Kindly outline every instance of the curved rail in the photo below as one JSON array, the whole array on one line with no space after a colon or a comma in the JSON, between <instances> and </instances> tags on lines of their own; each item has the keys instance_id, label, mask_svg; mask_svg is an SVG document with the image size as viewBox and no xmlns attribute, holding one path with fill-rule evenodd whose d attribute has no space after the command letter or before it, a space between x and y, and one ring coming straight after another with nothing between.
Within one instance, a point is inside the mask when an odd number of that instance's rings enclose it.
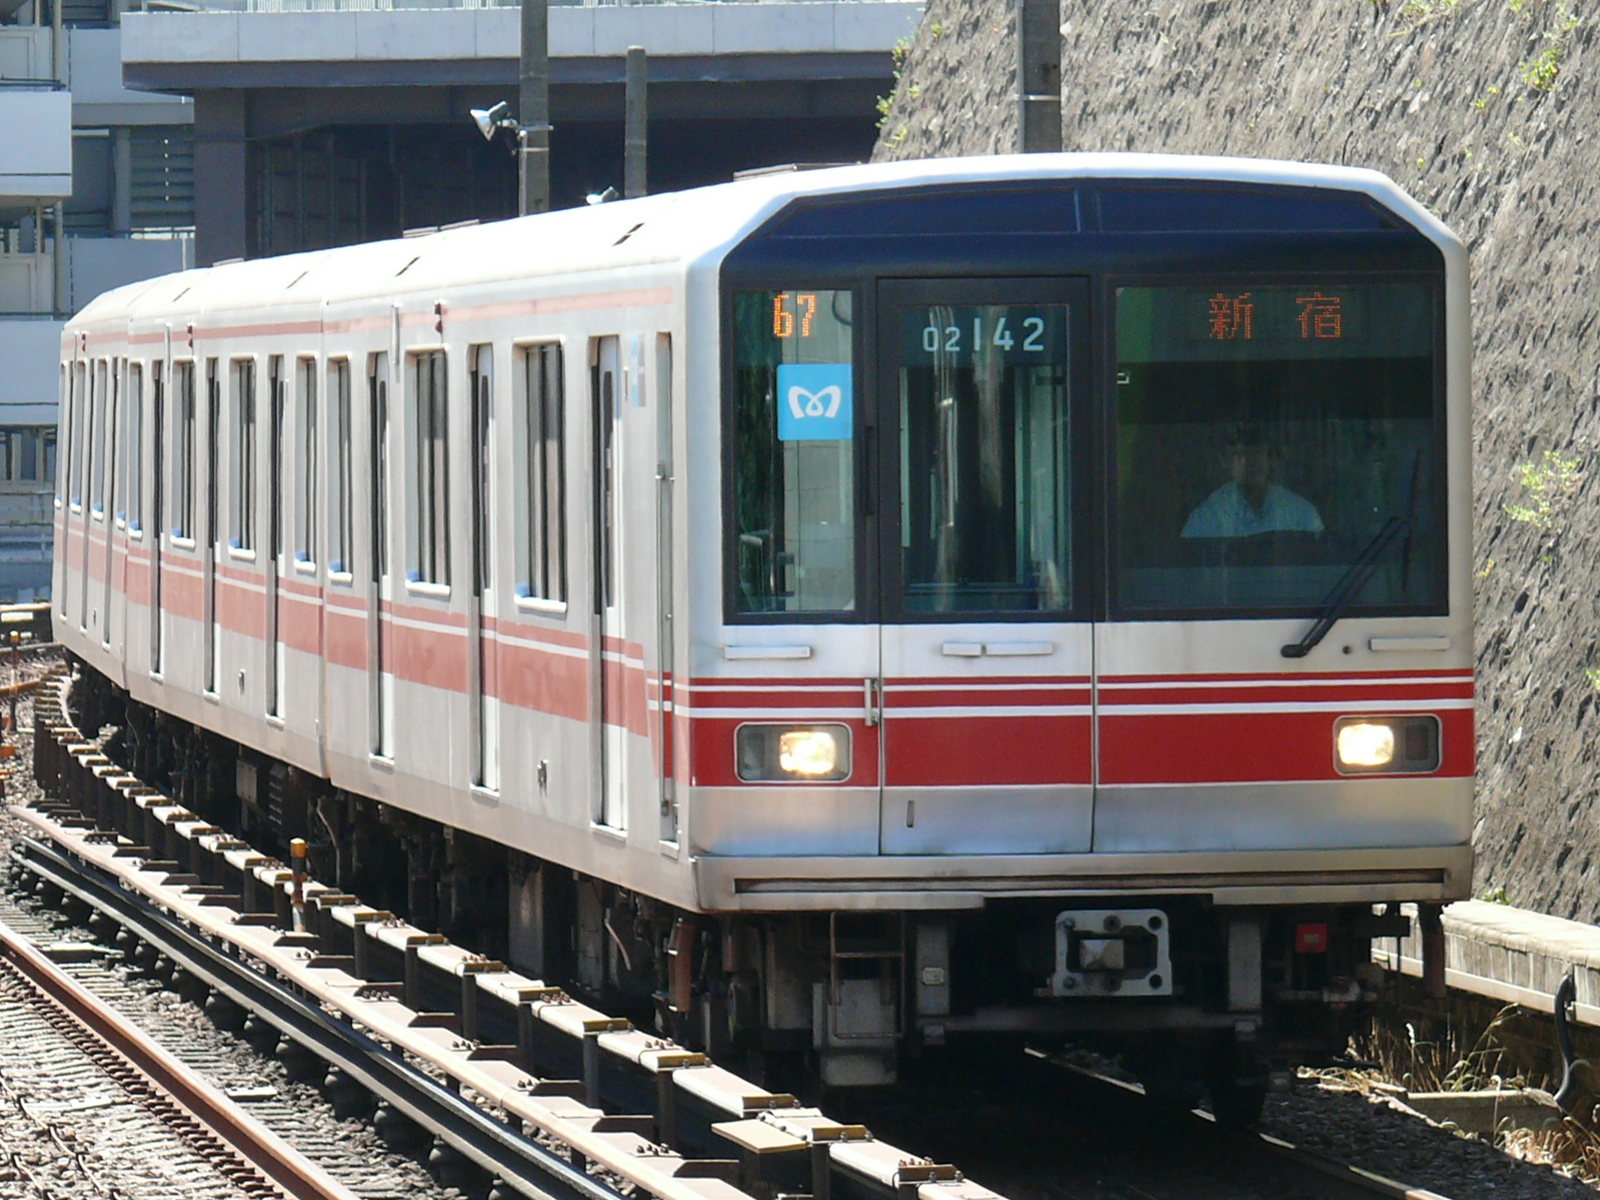
<instances>
[{"instance_id":1,"label":"curved rail","mask_svg":"<svg viewBox=\"0 0 1600 1200\"><path fill-rule=\"evenodd\" d=\"M164 1123L217 1164L217 1170L252 1196L287 1196L299 1200L354 1200L354 1194L155 1043L138 1028L64 974L27 939L0 922L0 967L26 985L38 1000L48 1018L126 1089L151 1101L167 1096L183 1110L179 1113L162 1104L152 1105Z\"/></svg>"}]
</instances>

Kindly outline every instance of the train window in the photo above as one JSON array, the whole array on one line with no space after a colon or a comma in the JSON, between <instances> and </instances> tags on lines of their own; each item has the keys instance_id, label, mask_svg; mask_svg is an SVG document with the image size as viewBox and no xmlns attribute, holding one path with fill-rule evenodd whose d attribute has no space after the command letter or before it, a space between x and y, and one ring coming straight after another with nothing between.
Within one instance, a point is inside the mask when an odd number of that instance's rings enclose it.
<instances>
[{"instance_id":1,"label":"train window","mask_svg":"<svg viewBox=\"0 0 1600 1200\"><path fill-rule=\"evenodd\" d=\"M80 360L75 365L69 440L66 448L68 484L67 489L73 509L81 509L83 500L84 477L82 451L86 438L84 432L87 408L87 386L89 374L85 363Z\"/></svg>"},{"instance_id":2,"label":"train window","mask_svg":"<svg viewBox=\"0 0 1600 1200\"><path fill-rule=\"evenodd\" d=\"M296 385L298 404L297 412L300 452L296 455L297 485L297 512L295 556L296 563L314 564L316 560L316 494L319 457L317 383L317 363L314 357L302 357L297 360Z\"/></svg>"},{"instance_id":3,"label":"train window","mask_svg":"<svg viewBox=\"0 0 1600 1200\"><path fill-rule=\"evenodd\" d=\"M1120 288L1117 293L1115 545L1118 607L1125 612L1219 615L1314 608L1360 564L1376 560L1377 569L1355 601L1358 609L1435 610L1444 603L1444 540L1434 289L1424 284L1356 284L1328 281L1289 286L1228 279L1182 286Z\"/></svg>"},{"instance_id":4,"label":"train window","mask_svg":"<svg viewBox=\"0 0 1600 1200\"><path fill-rule=\"evenodd\" d=\"M1069 308L1061 304L1000 304L975 306L927 305L900 308L899 402L902 577L905 609L910 612L991 611L1066 611L1071 599L1070 544Z\"/></svg>"},{"instance_id":5,"label":"train window","mask_svg":"<svg viewBox=\"0 0 1600 1200\"><path fill-rule=\"evenodd\" d=\"M128 434L124 455L126 472L125 497L125 518L131 531L138 532L142 529L143 468L143 421L144 409L143 364L135 362L129 364L127 396L128 416Z\"/></svg>"},{"instance_id":6,"label":"train window","mask_svg":"<svg viewBox=\"0 0 1600 1200\"><path fill-rule=\"evenodd\" d=\"M329 572L337 574L352 573L352 534L353 522L351 374L348 359L330 362L328 385L330 413L330 449L334 470L330 477L329 514Z\"/></svg>"},{"instance_id":7,"label":"train window","mask_svg":"<svg viewBox=\"0 0 1600 1200\"><path fill-rule=\"evenodd\" d=\"M172 401L176 409L173 423L174 442L172 488L173 538L192 540L195 536L194 514L196 441L195 370L192 360L173 364Z\"/></svg>"},{"instance_id":8,"label":"train window","mask_svg":"<svg viewBox=\"0 0 1600 1200\"><path fill-rule=\"evenodd\" d=\"M408 491L413 557L408 576L411 581L439 585L449 585L448 442L446 355L442 350L411 354L407 361L408 421L411 460L407 465L414 485Z\"/></svg>"},{"instance_id":9,"label":"train window","mask_svg":"<svg viewBox=\"0 0 1600 1200\"><path fill-rule=\"evenodd\" d=\"M232 524L230 547L249 552L254 546L256 491L256 365L254 359L240 359L231 362L230 375L232 398Z\"/></svg>"},{"instance_id":10,"label":"train window","mask_svg":"<svg viewBox=\"0 0 1600 1200\"><path fill-rule=\"evenodd\" d=\"M517 595L564 605L567 599L565 433L563 353L560 344L530 346L523 352L521 378L518 382L521 418L517 423L515 476L520 493L518 508L522 518L519 540Z\"/></svg>"},{"instance_id":11,"label":"train window","mask_svg":"<svg viewBox=\"0 0 1600 1200\"><path fill-rule=\"evenodd\" d=\"M734 505L732 514L738 613L840 612L856 606L854 315L852 291L818 290L739 292L733 296L733 352L730 424Z\"/></svg>"},{"instance_id":12,"label":"train window","mask_svg":"<svg viewBox=\"0 0 1600 1200\"><path fill-rule=\"evenodd\" d=\"M58 410L62 424L66 427L70 438L72 397L71 384L72 373L66 364L62 364L58 378ZM65 471L54 477L56 482L55 497L57 505L65 503L67 493Z\"/></svg>"},{"instance_id":13,"label":"train window","mask_svg":"<svg viewBox=\"0 0 1600 1200\"><path fill-rule=\"evenodd\" d=\"M388 553L389 535L389 499L391 483L389 465L388 356L385 352L369 355L367 365L369 392L369 427L371 451L369 463L372 492L372 577L375 582L387 578L389 571Z\"/></svg>"},{"instance_id":14,"label":"train window","mask_svg":"<svg viewBox=\"0 0 1600 1200\"><path fill-rule=\"evenodd\" d=\"M90 480L90 506L95 517L104 518L105 446L107 435L106 410L109 386L108 362L103 359L94 364L87 452L90 466L87 472Z\"/></svg>"}]
</instances>

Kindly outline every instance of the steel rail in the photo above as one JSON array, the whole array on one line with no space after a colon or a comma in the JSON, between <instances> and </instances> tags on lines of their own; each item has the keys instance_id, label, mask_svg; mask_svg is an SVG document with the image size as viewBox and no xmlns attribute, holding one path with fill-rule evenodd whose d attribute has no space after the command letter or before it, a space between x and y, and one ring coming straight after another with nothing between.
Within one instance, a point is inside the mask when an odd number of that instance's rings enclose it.
<instances>
[{"instance_id":1,"label":"steel rail","mask_svg":"<svg viewBox=\"0 0 1600 1200\"><path fill-rule=\"evenodd\" d=\"M142 1077L150 1094L170 1097L184 1112L176 1120L171 1112L157 1114L163 1122L213 1160L231 1158L232 1164L216 1163L223 1174L255 1195L269 1190L300 1200L354 1200L354 1194L152 1040L148 1035L62 972L27 939L0 922L0 960L11 976L31 989L38 1002L63 1023L91 1059L123 1061ZM253 1177L250 1184L240 1178L242 1173Z\"/></svg>"},{"instance_id":2,"label":"steel rail","mask_svg":"<svg viewBox=\"0 0 1600 1200\"><path fill-rule=\"evenodd\" d=\"M204 983L260 1016L285 1035L339 1069L406 1116L444 1139L451 1147L531 1200L622 1200L619 1193L503 1123L352 1026L329 1015L282 984L259 973L242 960L184 928L145 899L125 890L90 864L80 863L31 837L13 842L12 854L28 871L48 880L128 928Z\"/></svg>"},{"instance_id":3,"label":"steel rail","mask_svg":"<svg viewBox=\"0 0 1600 1200\"><path fill-rule=\"evenodd\" d=\"M1450 1200L1437 1193L1405 1184L1376 1173L1304 1148L1260 1130L1226 1130L1216 1124L1212 1115L1195 1110L1187 1114L1195 1128L1213 1127L1212 1132L1242 1155L1264 1155L1302 1176L1308 1188L1333 1200L1365 1200L1378 1196L1386 1200ZM1042 1063L1050 1063L1061 1069L1063 1075L1078 1078L1118 1095L1136 1097L1151 1104L1143 1086L1078 1064L1061 1062L1030 1050L1028 1057Z\"/></svg>"}]
</instances>

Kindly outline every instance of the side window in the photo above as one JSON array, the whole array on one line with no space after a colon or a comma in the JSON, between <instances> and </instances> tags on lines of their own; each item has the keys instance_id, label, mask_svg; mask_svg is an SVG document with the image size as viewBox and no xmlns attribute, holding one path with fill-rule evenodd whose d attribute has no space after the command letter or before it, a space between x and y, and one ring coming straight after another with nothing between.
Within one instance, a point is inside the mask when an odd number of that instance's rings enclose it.
<instances>
[{"instance_id":1,"label":"side window","mask_svg":"<svg viewBox=\"0 0 1600 1200\"><path fill-rule=\"evenodd\" d=\"M317 542L316 498L318 474L318 438L317 363L314 358L302 357L297 361L296 384L298 400L297 418L299 435L299 452L297 456L297 514L295 557L297 563L314 564L317 560Z\"/></svg>"},{"instance_id":2,"label":"side window","mask_svg":"<svg viewBox=\"0 0 1600 1200\"><path fill-rule=\"evenodd\" d=\"M172 535L177 538L194 538L195 424L195 371L193 361L174 363L172 397L175 408L174 419L172 423L174 437L172 510L173 516Z\"/></svg>"},{"instance_id":3,"label":"side window","mask_svg":"<svg viewBox=\"0 0 1600 1200\"><path fill-rule=\"evenodd\" d=\"M124 492L126 500L126 517L130 530L137 531L142 528L143 413L144 405L143 364L135 362L129 365L127 397L128 415L128 433L124 454L126 481Z\"/></svg>"},{"instance_id":4,"label":"side window","mask_svg":"<svg viewBox=\"0 0 1600 1200\"><path fill-rule=\"evenodd\" d=\"M408 577L414 582L449 585L448 448L446 357L442 350L413 355L408 362L408 429L411 454L409 499L413 533L412 560Z\"/></svg>"},{"instance_id":5,"label":"side window","mask_svg":"<svg viewBox=\"0 0 1600 1200\"><path fill-rule=\"evenodd\" d=\"M241 359L231 363L232 416L232 524L230 544L234 549L251 550L254 546L256 487L256 366L253 359Z\"/></svg>"},{"instance_id":6,"label":"side window","mask_svg":"<svg viewBox=\"0 0 1600 1200\"><path fill-rule=\"evenodd\" d=\"M377 581L388 576L390 470L389 466L388 353L377 353L368 357L370 454L369 465L372 492L371 503L372 531L372 578Z\"/></svg>"},{"instance_id":7,"label":"side window","mask_svg":"<svg viewBox=\"0 0 1600 1200\"><path fill-rule=\"evenodd\" d=\"M517 595L561 604L567 601L565 439L563 352L560 345L529 346L521 357L518 391L520 400L515 443L519 522Z\"/></svg>"},{"instance_id":8,"label":"side window","mask_svg":"<svg viewBox=\"0 0 1600 1200\"><path fill-rule=\"evenodd\" d=\"M329 446L333 469L330 476L328 570L334 573L352 572L352 533L353 515L352 479L351 374L348 359L330 362L328 370L329 413L330 417Z\"/></svg>"},{"instance_id":9,"label":"side window","mask_svg":"<svg viewBox=\"0 0 1600 1200\"><path fill-rule=\"evenodd\" d=\"M71 388L72 372L66 364L62 364L59 373L58 387L59 391L58 410L61 415L61 420L69 438L72 422L72 408L73 396ZM66 483L63 472L55 476L56 482L55 496L58 504L65 503L66 497Z\"/></svg>"},{"instance_id":10,"label":"side window","mask_svg":"<svg viewBox=\"0 0 1600 1200\"><path fill-rule=\"evenodd\" d=\"M87 387L90 374L85 363L78 360L74 372L75 382L73 391L71 429L66 451L67 457L68 492L73 506L82 509L84 488L83 447L87 440L84 431L88 406Z\"/></svg>"},{"instance_id":11,"label":"side window","mask_svg":"<svg viewBox=\"0 0 1600 1200\"><path fill-rule=\"evenodd\" d=\"M107 436L106 405L109 385L109 370L107 360L100 360L94 366L87 455L90 465L88 472L91 487L90 503L93 514L103 519L104 513L105 454L104 447Z\"/></svg>"}]
</instances>

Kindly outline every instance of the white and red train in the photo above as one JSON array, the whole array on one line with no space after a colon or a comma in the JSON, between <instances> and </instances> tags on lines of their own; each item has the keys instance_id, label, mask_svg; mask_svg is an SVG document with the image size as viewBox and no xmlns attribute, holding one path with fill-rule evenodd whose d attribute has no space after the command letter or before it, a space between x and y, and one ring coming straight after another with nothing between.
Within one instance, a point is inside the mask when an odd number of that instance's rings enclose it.
<instances>
[{"instance_id":1,"label":"white and red train","mask_svg":"<svg viewBox=\"0 0 1600 1200\"><path fill-rule=\"evenodd\" d=\"M903 1053L985 1035L1111 1036L1157 1087L1209 1083L1219 1106L1250 1107L1273 1065L1336 1050L1369 989L1368 939L1393 930L1399 905L1467 895L1474 788L1468 266L1462 243L1383 175L1257 160L1042 154L776 173L719 187L174 275L107 293L65 327L54 595L59 636L85 668L84 704L123 727L128 752L193 806L271 843L309 836L322 875L530 966L649 1003L678 1035L809 1064L830 1084L887 1080Z\"/></svg>"}]
</instances>

